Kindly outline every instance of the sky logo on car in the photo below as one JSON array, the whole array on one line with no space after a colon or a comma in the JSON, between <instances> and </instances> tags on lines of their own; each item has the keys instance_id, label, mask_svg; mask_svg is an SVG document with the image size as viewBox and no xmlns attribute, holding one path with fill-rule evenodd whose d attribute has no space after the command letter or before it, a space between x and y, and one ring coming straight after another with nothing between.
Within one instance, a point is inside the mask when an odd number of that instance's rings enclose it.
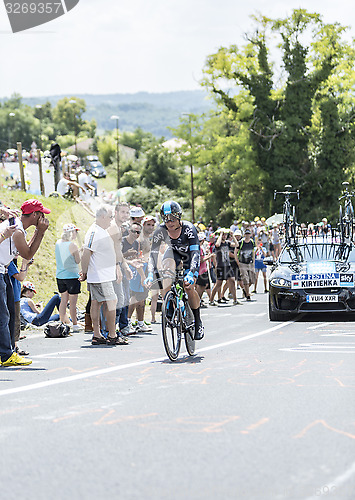
<instances>
[{"instance_id":1,"label":"sky logo on car","mask_svg":"<svg viewBox=\"0 0 355 500\"><path fill-rule=\"evenodd\" d=\"M79 2L79 0L59 0L55 1L27 0L4 0L5 8L8 15L13 34L14 33L20 32L43 24L51 21L65 14L76 6Z\"/></svg>"}]
</instances>

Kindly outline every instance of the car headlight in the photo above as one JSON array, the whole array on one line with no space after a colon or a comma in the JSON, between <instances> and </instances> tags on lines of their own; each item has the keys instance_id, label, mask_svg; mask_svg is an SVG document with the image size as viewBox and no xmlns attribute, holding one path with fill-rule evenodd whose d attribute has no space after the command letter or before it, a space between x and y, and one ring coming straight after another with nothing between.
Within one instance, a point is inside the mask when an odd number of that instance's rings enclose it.
<instances>
[{"instance_id":1,"label":"car headlight","mask_svg":"<svg viewBox=\"0 0 355 500\"><path fill-rule=\"evenodd\" d=\"M291 281L287 280L283 278L272 278L270 282L271 285L275 287L290 288L291 288Z\"/></svg>"}]
</instances>

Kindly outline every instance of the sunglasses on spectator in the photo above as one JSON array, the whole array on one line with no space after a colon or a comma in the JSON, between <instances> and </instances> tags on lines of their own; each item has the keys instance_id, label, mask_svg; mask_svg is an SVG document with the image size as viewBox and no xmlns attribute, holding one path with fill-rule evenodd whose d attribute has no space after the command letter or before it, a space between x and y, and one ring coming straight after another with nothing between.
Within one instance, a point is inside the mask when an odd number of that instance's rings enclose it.
<instances>
[{"instance_id":1,"label":"sunglasses on spectator","mask_svg":"<svg viewBox=\"0 0 355 500\"><path fill-rule=\"evenodd\" d=\"M132 233L140 234L142 232L140 231L134 230L130 230L131 234Z\"/></svg>"}]
</instances>

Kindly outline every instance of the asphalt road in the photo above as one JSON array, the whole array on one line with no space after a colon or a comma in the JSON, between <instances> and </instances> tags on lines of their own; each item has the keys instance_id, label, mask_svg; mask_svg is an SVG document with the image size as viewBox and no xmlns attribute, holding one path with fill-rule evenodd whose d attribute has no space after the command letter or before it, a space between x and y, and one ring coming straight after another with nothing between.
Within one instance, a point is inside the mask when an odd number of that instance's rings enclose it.
<instances>
[{"instance_id":1,"label":"asphalt road","mask_svg":"<svg viewBox=\"0 0 355 500\"><path fill-rule=\"evenodd\" d=\"M37 163L26 163L26 166L24 170L25 175L25 179L30 181L30 185L26 187L27 192L34 194L40 194L39 168ZM51 167L47 164L43 162L42 167L43 178L45 189L45 195L48 196L48 194L54 191L54 178L53 167ZM20 179L20 175L19 164L16 162L5 162L5 168L9 173L16 177ZM11 181L7 184L13 185L15 181Z\"/></svg>"},{"instance_id":2,"label":"asphalt road","mask_svg":"<svg viewBox=\"0 0 355 500\"><path fill-rule=\"evenodd\" d=\"M30 351L34 363L30 367L0 369L0 446L2 458L0 473L2 498L51 499L147 499L250 499L255 500L332 498L355 499L355 411L354 318L331 316L304 317L295 322L269 322L267 314L267 295L257 294L253 302L237 306L211 307L202 311L207 333L194 357L183 355L177 363L171 363L164 354L159 324L155 325L153 333L131 337L130 345L117 347L91 346L89 335L81 333L65 339L45 339L41 328L21 342Z\"/></svg>"}]
</instances>

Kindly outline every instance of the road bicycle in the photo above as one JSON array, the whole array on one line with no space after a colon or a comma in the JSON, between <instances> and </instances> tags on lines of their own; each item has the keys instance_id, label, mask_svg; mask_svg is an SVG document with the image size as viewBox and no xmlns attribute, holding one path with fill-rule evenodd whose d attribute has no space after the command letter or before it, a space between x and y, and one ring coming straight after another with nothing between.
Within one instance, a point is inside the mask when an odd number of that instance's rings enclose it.
<instances>
[{"instance_id":1,"label":"road bicycle","mask_svg":"<svg viewBox=\"0 0 355 500\"><path fill-rule=\"evenodd\" d=\"M193 313L188 302L188 298L183 286L183 270L176 273L164 270L157 273L161 276L152 282L152 284L163 281L165 279L173 279L170 289L164 297L162 308L162 333L163 341L166 353L171 361L176 361L179 355L183 336L184 338L187 351L190 356L194 355L195 349L195 342L194 338L195 332L195 322Z\"/></svg>"},{"instance_id":2,"label":"road bicycle","mask_svg":"<svg viewBox=\"0 0 355 500\"><path fill-rule=\"evenodd\" d=\"M348 188L350 184L347 182L342 182L343 190L343 196L339 197L339 201L345 199L344 205L344 209L340 203L339 210L339 228L341 243L343 244L350 245L353 240L354 212L351 198L354 196L354 191L350 192Z\"/></svg>"},{"instance_id":3,"label":"road bicycle","mask_svg":"<svg viewBox=\"0 0 355 500\"><path fill-rule=\"evenodd\" d=\"M292 187L291 185L284 185L286 191L279 192L275 190L274 193L274 201L277 195L281 194L285 196L285 200L283 204L283 220L285 235L285 240L286 244L291 244L291 239L295 244L297 236L297 225L296 210L295 205L291 206L290 198L292 194L296 194L299 201L299 190L295 191L291 191Z\"/></svg>"}]
</instances>

